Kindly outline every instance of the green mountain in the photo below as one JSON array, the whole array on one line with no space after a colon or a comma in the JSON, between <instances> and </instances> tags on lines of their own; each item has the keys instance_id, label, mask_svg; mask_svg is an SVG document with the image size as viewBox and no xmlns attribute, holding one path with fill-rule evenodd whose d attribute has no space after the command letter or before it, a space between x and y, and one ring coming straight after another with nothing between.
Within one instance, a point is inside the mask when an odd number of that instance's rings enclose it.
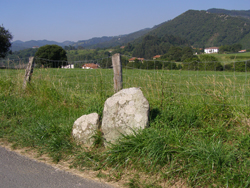
<instances>
[{"instance_id":1,"label":"green mountain","mask_svg":"<svg viewBox=\"0 0 250 188\"><path fill-rule=\"evenodd\" d=\"M41 40L32 40L24 42L19 40L12 42L12 51L17 51L22 50L36 46L40 47L48 44L49 45L55 44L63 47L66 46L71 45L75 42L69 41L65 41L61 43L55 41Z\"/></svg>"},{"instance_id":2,"label":"green mountain","mask_svg":"<svg viewBox=\"0 0 250 188\"><path fill-rule=\"evenodd\" d=\"M81 46L85 48L91 49L96 48L103 48L114 47L120 45L124 45L129 42L134 40L146 34L153 29L147 28L129 34L116 36L110 36L96 37L86 40L81 40L77 42L67 41L61 43L53 41L43 40L33 40L24 42L19 40L13 42L12 45L12 51L17 51L22 50L36 46L42 47L41 46L49 44L49 45L54 44L64 47L64 46L68 46L70 45L76 47Z\"/></svg>"},{"instance_id":3,"label":"green mountain","mask_svg":"<svg viewBox=\"0 0 250 188\"><path fill-rule=\"evenodd\" d=\"M142 30L126 35L114 37L110 40L88 46L88 48L107 47L111 47L124 45L129 42L133 44L142 44L144 37L148 35L152 36L163 37L167 35L177 36L188 41L192 46L201 48L204 47L227 45L238 43L242 44L243 48L250 48L250 19L248 19L250 16L250 11L242 11L219 9L210 9L206 11L189 10L173 19L160 24L155 26L155 27Z\"/></svg>"},{"instance_id":4,"label":"green mountain","mask_svg":"<svg viewBox=\"0 0 250 188\"><path fill-rule=\"evenodd\" d=\"M88 40L80 42L80 41L74 44L74 46L82 46L86 48L92 49L99 48L107 48L111 47L120 46L124 45L140 37L145 35L153 29L151 28L147 28L129 34L110 37L94 38L89 40ZM95 43L94 41L93 43L93 39L96 39ZM96 40L99 39L99 41ZM105 39L107 40L104 40Z\"/></svg>"},{"instance_id":5,"label":"green mountain","mask_svg":"<svg viewBox=\"0 0 250 188\"><path fill-rule=\"evenodd\" d=\"M160 26L148 33L150 35L162 36L166 35L172 35L187 39L193 47L208 47L215 46L228 45L236 43L241 43L243 46L243 48L250 48L250 40L249 42L250 34L250 19L239 17L233 17L228 15L222 14L216 14L205 11L189 10L170 21L162 24Z\"/></svg>"},{"instance_id":6,"label":"green mountain","mask_svg":"<svg viewBox=\"0 0 250 188\"><path fill-rule=\"evenodd\" d=\"M102 37L96 37L86 40L81 40L77 42L72 45L73 46L78 47L76 46L81 46L85 48L91 48L89 47L97 44L104 43L113 39L115 37L110 37L104 36Z\"/></svg>"},{"instance_id":7,"label":"green mountain","mask_svg":"<svg viewBox=\"0 0 250 188\"><path fill-rule=\"evenodd\" d=\"M125 50L130 48L134 57L141 57L149 59L156 55L162 55L168 52L172 45L173 46L185 47L189 46L189 42L186 40L177 36L169 35L165 35L161 37L160 37L153 35L148 35L144 37L143 37L142 41L137 43L134 43L132 47L133 48L129 47L129 43L125 48Z\"/></svg>"}]
</instances>

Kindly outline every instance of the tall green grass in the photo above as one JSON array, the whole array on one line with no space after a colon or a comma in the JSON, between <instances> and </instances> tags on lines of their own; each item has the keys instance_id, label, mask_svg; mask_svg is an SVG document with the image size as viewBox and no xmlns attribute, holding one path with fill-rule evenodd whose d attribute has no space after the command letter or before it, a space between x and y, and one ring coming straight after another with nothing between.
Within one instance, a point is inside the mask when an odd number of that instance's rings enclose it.
<instances>
[{"instance_id":1,"label":"tall green grass","mask_svg":"<svg viewBox=\"0 0 250 188\"><path fill-rule=\"evenodd\" d=\"M41 153L48 153L55 162L69 158L73 159L72 167L83 169L90 169L102 171L109 170L109 175L104 177L117 181L128 175L124 172L129 172L131 178L128 182L127 186L156 187L172 184L181 180L191 187L248 187L250 182L249 172L250 142L249 126L250 112L249 97L250 92L249 73L198 71L164 70L135 70L123 69L124 88L133 87L140 87L150 104L150 121L149 128L142 130L131 135L124 135L115 143L104 149L100 132L93 135L95 145L91 148L86 148L76 144L71 135L72 127L75 120L84 114L95 112L102 115L104 101L113 94L113 70L87 70L75 69L71 70L59 69L35 69L31 81L26 90L22 90L22 84L24 77L24 70L0 70L0 137L12 142L14 146L31 147L35 148Z\"/></svg>"}]
</instances>

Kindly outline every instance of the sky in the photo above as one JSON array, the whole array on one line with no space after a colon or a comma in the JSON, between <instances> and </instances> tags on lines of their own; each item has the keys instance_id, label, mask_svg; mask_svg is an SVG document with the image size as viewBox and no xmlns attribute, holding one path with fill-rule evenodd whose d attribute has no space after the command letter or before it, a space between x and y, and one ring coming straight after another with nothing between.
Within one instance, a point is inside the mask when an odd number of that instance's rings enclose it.
<instances>
[{"instance_id":1,"label":"sky","mask_svg":"<svg viewBox=\"0 0 250 188\"><path fill-rule=\"evenodd\" d=\"M19 40L23 41L36 40L50 40L59 42L68 41L72 41L76 42L80 40L86 40L94 37L111 36L115 36L132 33L145 28L150 28L163 22L173 19L179 15L191 9L196 10L206 10L212 8L220 8L230 10L250 10L250 0L173 0L0 0L0 23L4 28L9 30L13 36L13 41Z\"/></svg>"}]
</instances>

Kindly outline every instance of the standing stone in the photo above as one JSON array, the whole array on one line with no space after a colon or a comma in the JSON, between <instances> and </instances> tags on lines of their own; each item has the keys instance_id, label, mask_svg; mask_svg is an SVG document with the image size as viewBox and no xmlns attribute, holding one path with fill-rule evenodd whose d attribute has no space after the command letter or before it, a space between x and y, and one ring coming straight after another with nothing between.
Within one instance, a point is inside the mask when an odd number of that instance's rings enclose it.
<instances>
[{"instance_id":1,"label":"standing stone","mask_svg":"<svg viewBox=\"0 0 250 188\"><path fill-rule=\"evenodd\" d=\"M149 108L149 104L147 100L144 96L142 92L139 88L127 88L129 89L124 89L115 94L111 97L107 99L104 105L102 124L102 130L104 135L104 139L108 142L114 142L120 135L120 133L125 134L131 134L139 129L143 129L147 127L148 123Z\"/></svg>"},{"instance_id":2,"label":"standing stone","mask_svg":"<svg viewBox=\"0 0 250 188\"><path fill-rule=\"evenodd\" d=\"M85 144L87 146L91 146L93 143L93 139L91 138L95 133L95 131L97 131L100 125L99 119L99 115L97 113L93 113L91 114L82 116L75 121L73 125L73 129L72 134L76 141L79 143Z\"/></svg>"}]
</instances>

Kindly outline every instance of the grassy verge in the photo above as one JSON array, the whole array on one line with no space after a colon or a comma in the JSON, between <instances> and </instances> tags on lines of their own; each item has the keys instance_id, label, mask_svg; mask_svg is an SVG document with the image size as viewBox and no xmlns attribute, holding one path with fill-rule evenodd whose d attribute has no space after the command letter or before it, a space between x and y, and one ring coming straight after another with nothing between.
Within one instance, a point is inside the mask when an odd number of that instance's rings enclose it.
<instances>
[{"instance_id":1,"label":"grassy verge","mask_svg":"<svg viewBox=\"0 0 250 188\"><path fill-rule=\"evenodd\" d=\"M0 130L0 137L5 139L17 146L35 148L42 154L49 154L56 161L71 159L71 166L80 170L91 169L99 172L98 177L111 181L126 181L126 187L166 187L183 182L186 186L195 187L248 187L250 183L249 169L250 165L250 136L249 132L250 120L249 96L250 90L248 77L247 73L218 72L166 71L124 70L124 87L140 87L150 104L150 127L132 135L124 135L114 144L107 148L101 148L101 135L97 132L94 136L96 141L92 148L87 148L77 145L71 137L72 126L75 120L82 115L93 112L102 113L104 101L113 94L112 77L112 70L87 70L35 69L31 83L25 92L21 88L24 75L24 70L0 70L0 117L1 121Z\"/></svg>"}]
</instances>

